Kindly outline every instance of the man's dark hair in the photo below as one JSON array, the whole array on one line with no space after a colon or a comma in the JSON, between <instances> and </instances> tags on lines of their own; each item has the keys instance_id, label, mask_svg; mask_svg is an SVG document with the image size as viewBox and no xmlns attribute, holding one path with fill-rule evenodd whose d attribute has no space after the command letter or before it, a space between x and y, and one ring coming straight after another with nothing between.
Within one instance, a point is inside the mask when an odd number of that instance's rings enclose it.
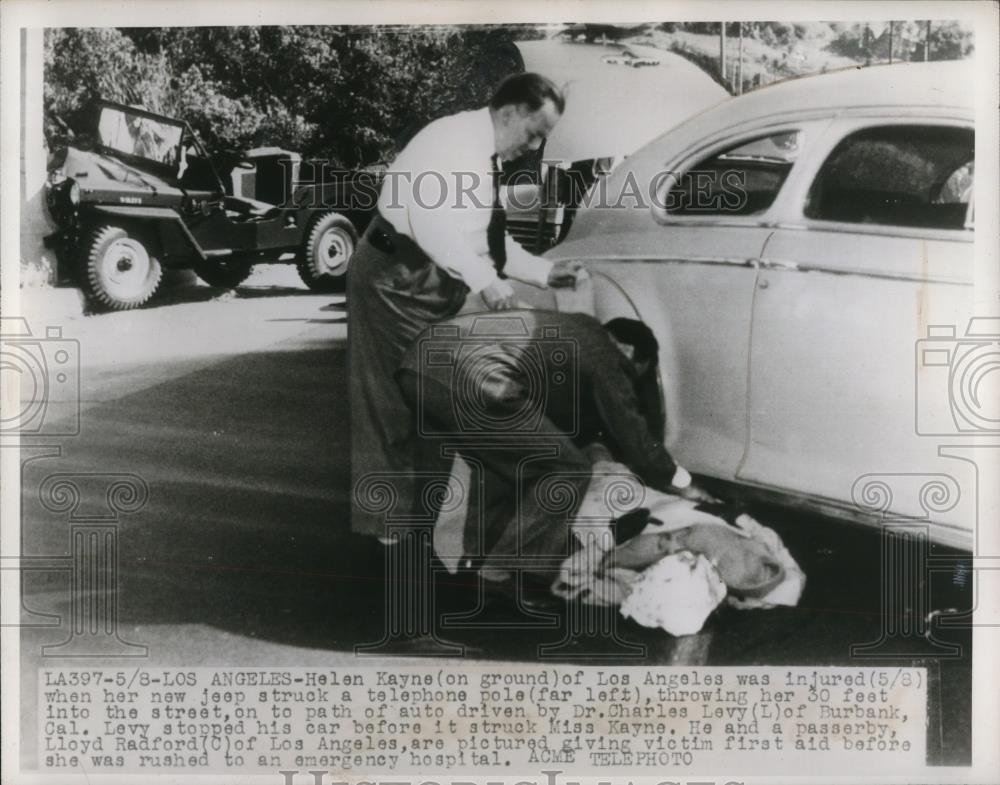
<instances>
[{"instance_id":1,"label":"man's dark hair","mask_svg":"<svg viewBox=\"0 0 1000 785\"><path fill-rule=\"evenodd\" d=\"M562 93L551 80L539 74L528 72L507 77L497 88L489 104L490 108L496 110L508 105L526 105L529 110L533 112L541 109L546 101L552 101L558 112L562 114L565 108L565 99Z\"/></svg>"},{"instance_id":2,"label":"man's dark hair","mask_svg":"<svg viewBox=\"0 0 1000 785\"><path fill-rule=\"evenodd\" d=\"M658 343L651 329L644 323L638 320L626 318L615 318L602 325L618 342L634 346L634 362L650 361L655 364L658 358Z\"/></svg>"},{"instance_id":3,"label":"man's dark hair","mask_svg":"<svg viewBox=\"0 0 1000 785\"><path fill-rule=\"evenodd\" d=\"M634 347L633 363L650 361L649 368L640 376L634 380L636 399L639 410L646 422L650 432L657 440L661 439L665 428L665 417L664 404L659 384L657 368L658 360L658 343L651 329L644 323L638 320L626 318L615 318L602 325L617 341Z\"/></svg>"}]
</instances>

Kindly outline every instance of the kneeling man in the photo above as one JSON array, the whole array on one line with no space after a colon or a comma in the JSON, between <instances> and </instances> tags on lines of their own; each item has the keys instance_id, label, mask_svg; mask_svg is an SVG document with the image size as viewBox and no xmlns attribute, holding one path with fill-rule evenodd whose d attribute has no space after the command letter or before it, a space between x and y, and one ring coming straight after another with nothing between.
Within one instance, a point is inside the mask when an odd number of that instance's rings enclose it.
<instances>
[{"instance_id":1,"label":"kneeling man","mask_svg":"<svg viewBox=\"0 0 1000 785\"><path fill-rule=\"evenodd\" d=\"M463 538L466 557L478 564L485 577L500 576L512 569L550 579L569 552L569 527L590 482L591 463L580 448L599 440L649 487L700 499L688 473L677 465L662 444L662 418L647 404L649 386L656 387L657 341L647 326L635 320L617 319L603 326L589 315L538 310L518 310L495 314L466 314L441 321L423 332L405 354L395 377L412 412L421 448L421 469L446 473L457 454L471 465L474 486Z\"/></svg>"}]
</instances>

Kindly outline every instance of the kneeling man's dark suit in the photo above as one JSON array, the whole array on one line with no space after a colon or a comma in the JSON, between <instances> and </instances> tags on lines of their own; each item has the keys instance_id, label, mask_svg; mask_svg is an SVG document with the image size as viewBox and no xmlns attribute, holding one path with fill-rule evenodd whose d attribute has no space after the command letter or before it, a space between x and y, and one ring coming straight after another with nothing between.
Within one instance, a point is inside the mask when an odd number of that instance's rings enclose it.
<instances>
[{"instance_id":1,"label":"kneeling man's dark suit","mask_svg":"<svg viewBox=\"0 0 1000 785\"><path fill-rule=\"evenodd\" d=\"M648 486L667 491L678 468L641 413L635 390L635 369L597 320L585 315L520 309L496 314L468 314L444 320L423 332L405 354L396 378L412 412L420 440L422 469L446 473L456 452L472 467L472 486L464 540L465 554L486 566L511 567L551 575L568 553L568 524L578 510L591 476L591 463L579 448L599 439Z\"/></svg>"}]
</instances>

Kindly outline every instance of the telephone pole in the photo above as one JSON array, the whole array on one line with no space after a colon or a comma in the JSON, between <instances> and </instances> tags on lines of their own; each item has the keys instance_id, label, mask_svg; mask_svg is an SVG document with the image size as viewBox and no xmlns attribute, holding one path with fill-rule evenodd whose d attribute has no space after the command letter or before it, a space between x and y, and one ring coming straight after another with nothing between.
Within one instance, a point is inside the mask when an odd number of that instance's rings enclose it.
<instances>
[{"instance_id":1,"label":"telephone pole","mask_svg":"<svg viewBox=\"0 0 1000 785\"><path fill-rule=\"evenodd\" d=\"M737 73L737 95L742 95L743 89L743 71L744 65L743 61L744 57L744 29L743 31L744 23L740 20L739 27L739 55Z\"/></svg>"},{"instance_id":2,"label":"telephone pole","mask_svg":"<svg viewBox=\"0 0 1000 785\"><path fill-rule=\"evenodd\" d=\"M726 24L723 20L720 24L720 73L722 81L724 85L728 84L727 76L726 57Z\"/></svg>"}]
</instances>

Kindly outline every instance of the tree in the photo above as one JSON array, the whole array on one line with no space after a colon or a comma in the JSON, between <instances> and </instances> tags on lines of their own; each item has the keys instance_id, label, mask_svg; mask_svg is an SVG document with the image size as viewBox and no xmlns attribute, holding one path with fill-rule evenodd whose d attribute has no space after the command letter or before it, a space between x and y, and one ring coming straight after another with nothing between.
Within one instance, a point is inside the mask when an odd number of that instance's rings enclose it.
<instances>
[{"instance_id":1,"label":"tree","mask_svg":"<svg viewBox=\"0 0 1000 785\"><path fill-rule=\"evenodd\" d=\"M971 30L964 28L957 22L932 22L931 26L930 47L930 60L952 60L967 57L973 52L973 39Z\"/></svg>"},{"instance_id":2,"label":"tree","mask_svg":"<svg viewBox=\"0 0 1000 785\"><path fill-rule=\"evenodd\" d=\"M391 158L400 143L430 120L443 114L484 105L500 78L524 69L513 40L540 35L534 28L445 26L410 28L364 27L266 27L49 30L47 35L46 107L72 123L82 121L87 102L99 96L186 118L211 150L270 144L297 151L309 158L323 158L344 166L368 165Z\"/></svg>"}]
</instances>

